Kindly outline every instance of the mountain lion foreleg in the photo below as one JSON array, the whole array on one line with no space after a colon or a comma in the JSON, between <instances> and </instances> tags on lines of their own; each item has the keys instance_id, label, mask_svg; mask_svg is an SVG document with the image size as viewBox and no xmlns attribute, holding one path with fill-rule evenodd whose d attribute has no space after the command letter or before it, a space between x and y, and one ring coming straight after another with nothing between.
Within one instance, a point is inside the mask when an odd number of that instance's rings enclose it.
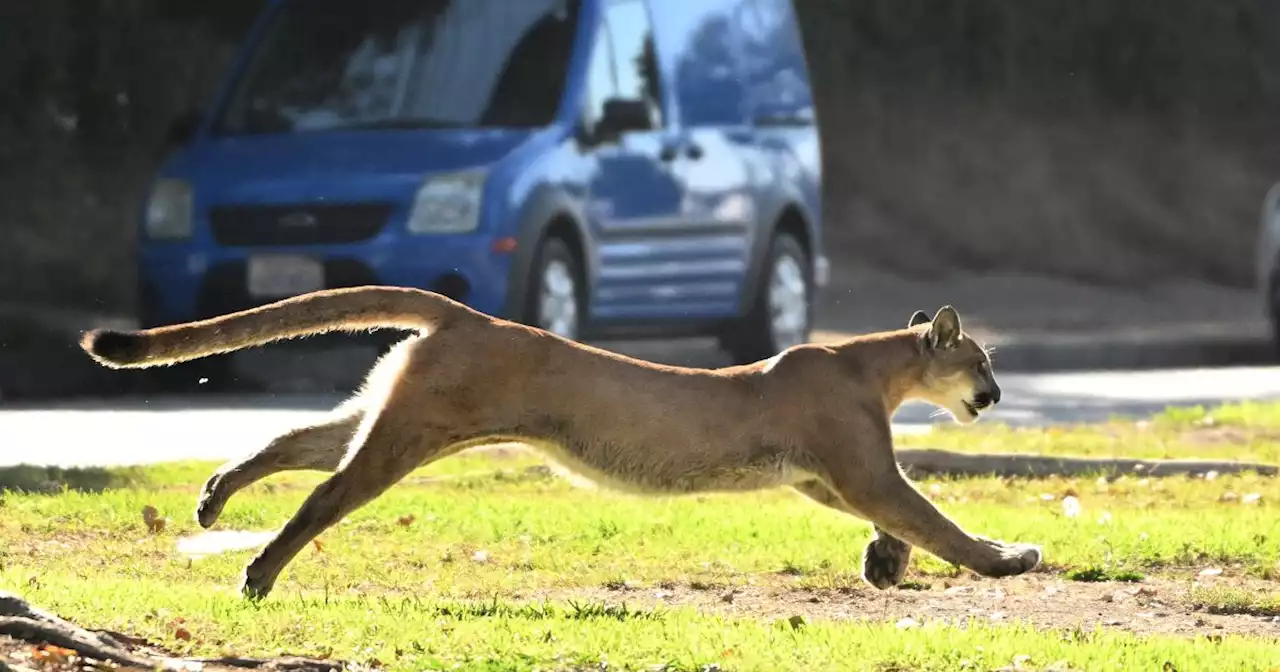
<instances>
[{"instance_id":1,"label":"mountain lion foreleg","mask_svg":"<svg viewBox=\"0 0 1280 672\"><path fill-rule=\"evenodd\" d=\"M893 536L874 523L875 537L864 548L862 578L877 589L886 589L898 585L902 580L907 570L912 550L912 545ZM850 515L864 519L868 517L850 506L820 480L815 479L792 485L796 491L821 504Z\"/></svg>"},{"instance_id":2,"label":"mountain lion foreleg","mask_svg":"<svg viewBox=\"0 0 1280 672\"><path fill-rule=\"evenodd\" d=\"M280 471L310 469L333 472L339 465L363 416L361 411L345 411L337 417L316 425L294 429L276 438L260 451L242 460L228 462L207 480L197 506L196 518L202 527L209 528L215 523L229 498L239 490Z\"/></svg>"},{"instance_id":3,"label":"mountain lion foreleg","mask_svg":"<svg viewBox=\"0 0 1280 672\"><path fill-rule=\"evenodd\" d=\"M928 551L943 560L969 569L983 576L994 578L1021 574L1035 568L1041 561L1040 548L1029 544L1009 544L970 535L939 510L909 482L894 460L891 446L886 439L884 448L870 447L860 453L831 452L840 463L826 465L833 489L852 509L861 512L877 525L899 539Z\"/></svg>"}]
</instances>

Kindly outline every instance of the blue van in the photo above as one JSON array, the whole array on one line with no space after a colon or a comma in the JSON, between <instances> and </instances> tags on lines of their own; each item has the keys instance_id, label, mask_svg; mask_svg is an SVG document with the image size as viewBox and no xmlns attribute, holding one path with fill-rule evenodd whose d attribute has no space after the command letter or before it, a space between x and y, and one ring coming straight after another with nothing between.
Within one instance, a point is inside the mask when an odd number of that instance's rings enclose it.
<instances>
[{"instance_id":1,"label":"blue van","mask_svg":"<svg viewBox=\"0 0 1280 672\"><path fill-rule=\"evenodd\" d=\"M227 79L208 110L175 120L168 138L178 149L160 170L141 216L138 255L140 319L144 327L208 317L319 289L368 284L412 286L441 292L489 314L530 324L576 340L715 335L737 362L761 359L809 338L815 293L829 274L822 243L819 133L801 36L790 0L272 0L257 19Z\"/></svg>"}]
</instances>

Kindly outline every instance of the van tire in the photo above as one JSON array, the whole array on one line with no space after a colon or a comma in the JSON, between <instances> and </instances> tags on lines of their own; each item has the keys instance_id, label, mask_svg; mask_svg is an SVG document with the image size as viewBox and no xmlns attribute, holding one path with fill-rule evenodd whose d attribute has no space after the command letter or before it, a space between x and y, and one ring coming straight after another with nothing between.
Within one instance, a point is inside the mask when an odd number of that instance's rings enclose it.
<instances>
[{"instance_id":1,"label":"van tire","mask_svg":"<svg viewBox=\"0 0 1280 672\"><path fill-rule=\"evenodd\" d=\"M568 244L562 238L553 236L543 239L535 253L529 280L525 305L524 323L576 341L581 340L585 319L586 289L582 264Z\"/></svg>"},{"instance_id":2,"label":"van tire","mask_svg":"<svg viewBox=\"0 0 1280 672\"><path fill-rule=\"evenodd\" d=\"M800 342L807 342L811 336L813 312L813 273L811 260L798 239L790 233L776 232L770 241L756 289L754 302L749 312L724 330L720 336L720 344L735 364L746 364L769 358L795 342L780 343L775 333L772 305L774 301L772 294L780 286L791 288L779 292L779 300L786 301L802 300L803 304L803 325L800 329ZM792 294L795 291L803 291L802 299L796 299ZM775 278L775 274L784 274L788 277ZM790 306L788 310L797 310L797 306Z\"/></svg>"}]
</instances>

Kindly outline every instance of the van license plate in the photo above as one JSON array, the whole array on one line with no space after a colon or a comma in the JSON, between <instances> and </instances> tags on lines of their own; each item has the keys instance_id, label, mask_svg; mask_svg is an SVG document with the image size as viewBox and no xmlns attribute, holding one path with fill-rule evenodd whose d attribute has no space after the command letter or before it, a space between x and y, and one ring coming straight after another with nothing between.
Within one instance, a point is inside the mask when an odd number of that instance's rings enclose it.
<instances>
[{"instance_id":1,"label":"van license plate","mask_svg":"<svg viewBox=\"0 0 1280 672\"><path fill-rule=\"evenodd\" d=\"M247 274L247 288L250 295L256 298L282 298L324 289L324 269L320 262L305 257L291 256L255 256L248 259Z\"/></svg>"}]
</instances>

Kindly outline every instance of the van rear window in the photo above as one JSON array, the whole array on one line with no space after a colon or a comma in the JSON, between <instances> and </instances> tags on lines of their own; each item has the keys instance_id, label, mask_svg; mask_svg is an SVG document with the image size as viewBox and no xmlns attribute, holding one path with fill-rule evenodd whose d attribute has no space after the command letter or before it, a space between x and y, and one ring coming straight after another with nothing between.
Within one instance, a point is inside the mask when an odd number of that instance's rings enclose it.
<instances>
[{"instance_id":1,"label":"van rear window","mask_svg":"<svg viewBox=\"0 0 1280 672\"><path fill-rule=\"evenodd\" d=\"M254 45L247 66L215 123L214 132L223 135L388 128L540 127L551 123L559 106L577 26L579 0L287 0L276 7L261 38Z\"/></svg>"}]
</instances>

